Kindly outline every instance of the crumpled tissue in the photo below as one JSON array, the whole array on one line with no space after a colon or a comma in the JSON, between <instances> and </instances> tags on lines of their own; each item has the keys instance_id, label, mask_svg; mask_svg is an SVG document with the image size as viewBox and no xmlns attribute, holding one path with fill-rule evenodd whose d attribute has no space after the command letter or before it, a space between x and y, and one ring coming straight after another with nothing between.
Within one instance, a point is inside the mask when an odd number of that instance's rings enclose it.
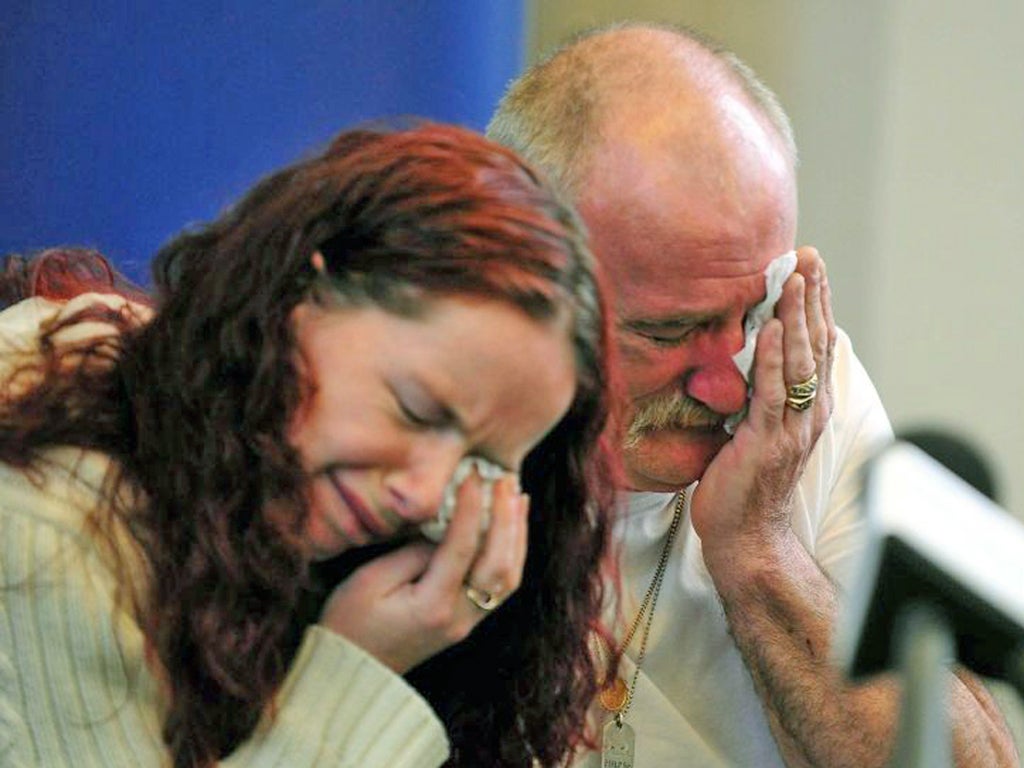
<instances>
[{"instance_id":1,"label":"crumpled tissue","mask_svg":"<svg viewBox=\"0 0 1024 768\"><path fill-rule=\"evenodd\" d=\"M426 538L439 543L443 538L455 509L457 490L471 475L474 467L482 481L482 500L481 533L489 529L491 508L493 501L493 484L507 473L505 469L481 457L470 456L462 459L457 466L443 493L442 502L435 518L420 525L420 531Z\"/></svg>"},{"instance_id":2,"label":"crumpled tissue","mask_svg":"<svg viewBox=\"0 0 1024 768\"><path fill-rule=\"evenodd\" d=\"M779 299L785 282L794 272L797 262L796 251L789 251L773 259L765 269L766 297L747 313L744 323L745 342L743 348L733 356L733 361L748 384L748 401L751 389L751 368L753 363L757 337L761 328L773 315L775 306ZM727 433L732 434L746 415L748 407L744 406L742 410L729 416L723 425Z\"/></svg>"}]
</instances>

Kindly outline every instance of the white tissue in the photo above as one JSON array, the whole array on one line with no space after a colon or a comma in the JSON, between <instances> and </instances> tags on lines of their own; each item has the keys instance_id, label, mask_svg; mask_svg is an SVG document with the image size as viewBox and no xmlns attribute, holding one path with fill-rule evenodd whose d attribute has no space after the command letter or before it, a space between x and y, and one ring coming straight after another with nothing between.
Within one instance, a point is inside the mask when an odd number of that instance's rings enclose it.
<instances>
[{"instance_id":1,"label":"white tissue","mask_svg":"<svg viewBox=\"0 0 1024 768\"><path fill-rule=\"evenodd\" d=\"M443 493L442 502L435 518L420 525L420 531L426 538L439 543L443 538L455 509L458 488L470 477L474 467L482 481L482 496L481 533L489 528L491 511L493 500L493 484L507 473L504 469L485 459L473 456L463 458L457 466Z\"/></svg>"},{"instance_id":2,"label":"white tissue","mask_svg":"<svg viewBox=\"0 0 1024 768\"><path fill-rule=\"evenodd\" d=\"M753 362L757 337L761 328L773 316L776 303L781 295L784 283L795 270L797 259L795 251L790 251L773 259L765 269L766 297L748 312L744 322L745 342L743 348L733 356L733 360L746 382L750 383L750 372ZM746 416L747 410L746 405L742 410L729 416L725 421L724 428L728 434L733 434L737 426Z\"/></svg>"}]
</instances>

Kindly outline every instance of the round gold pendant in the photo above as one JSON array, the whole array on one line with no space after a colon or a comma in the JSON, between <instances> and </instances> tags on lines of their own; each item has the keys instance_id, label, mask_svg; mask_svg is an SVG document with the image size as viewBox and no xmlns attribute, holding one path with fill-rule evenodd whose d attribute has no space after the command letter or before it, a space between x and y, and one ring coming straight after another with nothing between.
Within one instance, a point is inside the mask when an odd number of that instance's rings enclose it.
<instances>
[{"instance_id":1,"label":"round gold pendant","mask_svg":"<svg viewBox=\"0 0 1024 768\"><path fill-rule=\"evenodd\" d=\"M624 681L620 676L616 675L608 686L602 689L599 694L599 702L604 709L610 712L617 712L621 710L625 704L628 694L628 690Z\"/></svg>"}]
</instances>

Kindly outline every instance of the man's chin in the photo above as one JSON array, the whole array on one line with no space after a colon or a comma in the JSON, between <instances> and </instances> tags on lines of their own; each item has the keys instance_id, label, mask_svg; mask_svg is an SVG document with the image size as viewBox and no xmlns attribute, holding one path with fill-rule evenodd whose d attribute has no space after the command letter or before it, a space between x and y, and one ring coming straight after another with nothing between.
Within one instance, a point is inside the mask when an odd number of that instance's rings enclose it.
<instances>
[{"instance_id":1,"label":"man's chin","mask_svg":"<svg viewBox=\"0 0 1024 768\"><path fill-rule=\"evenodd\" d=\"M729 435L722 430L665 429L645 433L632 445L624 449L624 459L627 483L631 490L648 491L674 491L684 487L699 479L717 454L729 439Z\"/></svg>"}]
</instances>

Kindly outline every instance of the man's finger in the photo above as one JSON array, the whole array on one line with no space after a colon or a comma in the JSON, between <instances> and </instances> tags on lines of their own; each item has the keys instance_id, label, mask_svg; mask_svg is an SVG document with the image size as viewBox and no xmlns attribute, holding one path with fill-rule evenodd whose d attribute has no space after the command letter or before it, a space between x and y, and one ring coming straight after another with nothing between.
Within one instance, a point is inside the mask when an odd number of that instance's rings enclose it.
<instances>
[{"instance_id":1,"label":"man's finger","mask_svg":"<svg viewBox=\"0 0 1024 768\"><path fill-rule=\"evenodd\" d=\"M787 387L805 382L811 378L817 370L817 363L812 352L808 329L805 296L805 277L799 273L794 273L786 282L779 304L777 314L783 326L784 379Z\"/></svg>"},{"instance_id":2,"label":"man's finger","mask_svg":"<svg viewBox=\"0 0 1024 768\"><path fill-rule=\"evenodd\" d=\"M748 418L754 428L760 431L773 427L782 421L786 392L786 387L783 374L783 325L779 319L773 318L765 323L758 336L754 362L754 381L753 394L750 402Z\"/></svg>"}]
</instances>

